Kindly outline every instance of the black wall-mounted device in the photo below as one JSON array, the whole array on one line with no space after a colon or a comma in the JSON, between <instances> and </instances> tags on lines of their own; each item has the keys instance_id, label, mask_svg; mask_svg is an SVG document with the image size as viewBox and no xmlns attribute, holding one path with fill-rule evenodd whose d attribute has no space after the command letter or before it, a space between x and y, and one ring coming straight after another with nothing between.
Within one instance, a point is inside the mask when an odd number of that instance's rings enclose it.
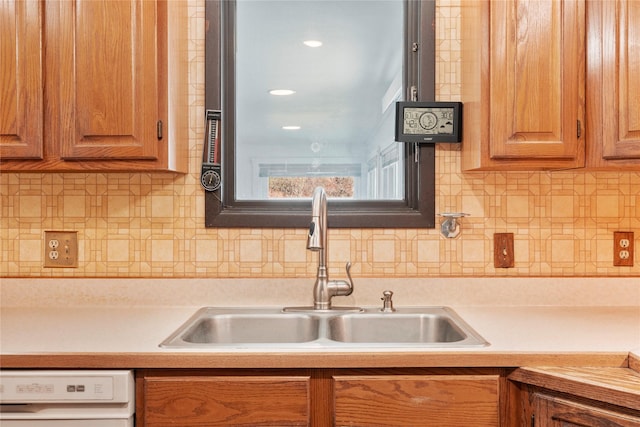
<instances>
[{"instance_id":1,"label":"black wall-mounted device","mask_svg":"<svg viewBox=\"0 0 640 427\"><path fill-rule=\"evenodd\" d=\"M463 104L459 102L436 102L402 101L396 103L396 121L395 140L399 142L422 143L457 143L462 141L462 110Z\"/></svg>"}]
</instances>

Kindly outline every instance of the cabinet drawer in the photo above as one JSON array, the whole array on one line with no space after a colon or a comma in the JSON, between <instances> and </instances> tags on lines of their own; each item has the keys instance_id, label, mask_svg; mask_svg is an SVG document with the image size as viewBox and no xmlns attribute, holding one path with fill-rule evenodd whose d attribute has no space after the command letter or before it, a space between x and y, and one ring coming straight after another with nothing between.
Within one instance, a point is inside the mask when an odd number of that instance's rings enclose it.
<instances>
[{"instance_id":1,"label":"cabinet drawer","mask_svg":"<svg viewBox=\"0 0 640 427\"><path fill-rule=\"evenodd\" d=\"M144 381L144 394L145 398L143 408L145 426L223 426L244 425L305 426L309 424L310 414L310 377L302 376L205 376L147 377Z\"/></svg>"},{"instance_id":2,"label":"cabinet drawer","mask_svg":"<svg viewBox=\"0 0 640 427\"><path fill-rule=\"evenodd\" d=\"M335 419L336 425L399 426L412 426L437 425L450 427L463 426L499 426L499 375L410 375L402 376L380 375L366 375L364 376L333 376L334 388Z\"/></svg>"}]
</instances>

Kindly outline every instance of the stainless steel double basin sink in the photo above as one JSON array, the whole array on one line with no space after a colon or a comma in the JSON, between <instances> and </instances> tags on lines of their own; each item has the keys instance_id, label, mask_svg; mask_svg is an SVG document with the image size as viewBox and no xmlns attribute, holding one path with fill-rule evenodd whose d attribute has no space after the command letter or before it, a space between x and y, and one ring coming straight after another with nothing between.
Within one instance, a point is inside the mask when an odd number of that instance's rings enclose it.
<instances>
[{"instance_id":1,"label":"stainless steel double basin sink","mask_svg":"<svg viewBox=\"0 0 640 427\"><path fill-rule=\"evenodd\" d=\"M407 348L480 347L489 344L477 333L454 311L447 307L414 307L400 308L392 312L383 312L379 309L327 310L297 310L289 311L278 308L224 308L206 307L199 310L160 345L164 348L201 350L235 348L292 349L387 348L402 347Z\"/></svg>"}]
</instances>

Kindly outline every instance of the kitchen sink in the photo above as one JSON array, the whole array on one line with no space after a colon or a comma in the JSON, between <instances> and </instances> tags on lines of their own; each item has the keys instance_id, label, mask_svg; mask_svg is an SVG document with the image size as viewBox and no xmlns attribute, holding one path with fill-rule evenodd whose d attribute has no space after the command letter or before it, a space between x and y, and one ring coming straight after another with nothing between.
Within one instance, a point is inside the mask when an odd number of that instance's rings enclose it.
<instances>
[{"instance_id":1,"label":"kitchen sink","mask_svg":"<svg viewBox=\"0 0 640 427\"><path fill-rule=\"evenodd\" d=\"M341 342L368 343L450 343L462 341L468 337L459 326L454 322L450 316L445 314L423 313L399 314L395 313L391 315L381 314L344 315L331 318L328 323L330 339Z\"/></svg>"},{"instance_id":2,"label":"kitchen sink","mask_svg":"<svg viewBox=\"0 0 640 427\"><path fill-rule=\"evenodd\" d=\"M313 341L319 338L319 318L305 314L294 314L282 313L277 309L250 309L230 310L210 308L205 308L200 310L173 335L170 340L173 344L181 342L185 345L194 344L217 345L251 343L256 344L279 343L299 343Z\"/></svg>"},{"instance_id":3,"label":"kitchen sink","mask_svg":"<svg viewBox=\"0 0 640 427\"><path fill-rule=\"evenodd\" d=\"M477 347L489 344L449 307L414 307L400 308L393 312L382 312L376 308L363 309L359 312L343 312L332 310L310 310L306 312L290 312L277 308L224 308L206 307L199 310L160 345L164 348L201 350L235 348L276 349L294 349L317 348L335 349L364 348L368 349L401 347L422 348L457 347Z\"/></svg>"}]
</instances>

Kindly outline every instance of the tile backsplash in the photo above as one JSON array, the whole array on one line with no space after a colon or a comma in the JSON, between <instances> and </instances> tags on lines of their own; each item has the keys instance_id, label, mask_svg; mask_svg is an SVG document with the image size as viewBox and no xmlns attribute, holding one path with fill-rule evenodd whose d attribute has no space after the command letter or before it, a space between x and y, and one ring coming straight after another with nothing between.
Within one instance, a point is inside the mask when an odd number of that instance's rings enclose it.
<instances>
[{"instance_id":1,"label":"tile backsplash","mask_svg":"<svg viewBox=\"0 0 640 427\"><path fill-rule=\"evenodd\" d=\"M190 0L190 95L191 99L190 171L187 175L104 173L0 173L0 277L310 277L315 274L316 254L305 250L307 229L205 229L203 193L198 180L203 127L200 118L203 109L204 73L204 13L202 0ZM471 214L462 220L462 236L452 240L441 237L438 229L330 229L330 274L343 276L344 262L351 260L353 276L417 277L435 276L640 276L639 260L634 267L613 267L613 230L634 231L640 240L640 172L504 172L460 173L460 149L444 145L436 148L436 212L462 211ZM439 1L437 15L437 92L440 100L459 100L459 9L454 2ZM78 230L79 268L43 268L43 235L45 230ZM493 233L512 232L515 238L515 268L501 269L493 268Z\"/></svg>"}]
</instances>

